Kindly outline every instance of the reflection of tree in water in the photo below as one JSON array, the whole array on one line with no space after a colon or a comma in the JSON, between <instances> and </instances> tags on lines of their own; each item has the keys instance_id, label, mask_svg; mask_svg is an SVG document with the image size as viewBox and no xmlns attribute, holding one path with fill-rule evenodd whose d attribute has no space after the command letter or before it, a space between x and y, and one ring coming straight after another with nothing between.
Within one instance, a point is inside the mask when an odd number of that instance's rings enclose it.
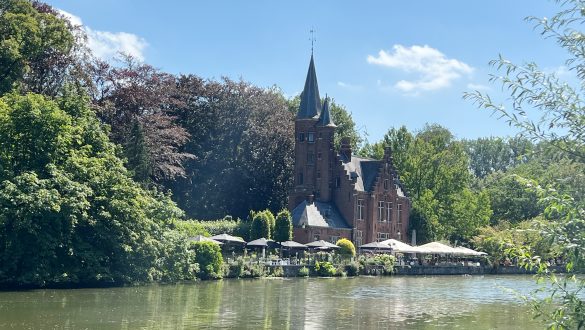
<instances>
[{"instance_id":1,"label":"reflection of tree in water","mask_svg":"<svg viewBox=\"0 0 585 330\"><path fill-rule=\"evenodd\" d=\"M453 327L478 329L507 328L531 329L540 326L530 318L529 307L519 304L514 296L501 290L497 286L514 288L522 292L535 287L531 277L445 276L441 277L384 277L235 280L209 281L175 285L155 285L112 289L44 290L25 292L0 292L0 329L16 323L20 328L93 328L105 329L136 328L153 329L198 328L297 329L301 328L322 329L340 328L363 329L394 328L408 329L449 328Z\"/></svg>"}]
</instances>

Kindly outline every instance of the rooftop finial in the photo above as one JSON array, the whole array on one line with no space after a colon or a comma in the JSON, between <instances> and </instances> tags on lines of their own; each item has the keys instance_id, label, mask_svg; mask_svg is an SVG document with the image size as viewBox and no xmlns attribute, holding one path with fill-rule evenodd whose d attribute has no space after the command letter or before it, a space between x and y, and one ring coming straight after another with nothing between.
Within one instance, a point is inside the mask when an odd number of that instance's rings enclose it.
<instances>
[{"instance_id":1,"label":"rooftop finial","mask_svg":"<svg viewBox=\"0 0 585 330\"><path fill-rule=\"evenodd\" d=\"M310 41L311 39L311 55L313 55L314 42L316 41L315 34L316 32L313 26L310 31L311 36Z\"/></svg>"}]
</instances>

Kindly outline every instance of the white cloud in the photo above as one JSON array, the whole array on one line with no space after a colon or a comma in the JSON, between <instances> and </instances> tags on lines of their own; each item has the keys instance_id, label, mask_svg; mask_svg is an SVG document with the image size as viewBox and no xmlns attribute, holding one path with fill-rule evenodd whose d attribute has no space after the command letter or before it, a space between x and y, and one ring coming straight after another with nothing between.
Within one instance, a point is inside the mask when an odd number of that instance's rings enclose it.
<instances>
[{"instance_id":1,"label":"white cloud","mask_svg":"<svg viewBox=\"0 0 585 330\"><path fill-rule=\"evenodd\" d=\"M394 84L394 87L404 92L415 93L421 91L426 91L442 89L450 86L452 81L457 79L464 75L470 75L474 69L467 64L458 60L448 58L438 50L425 45L424 46L414 45L410 47L405 47L401 45L394 45L392 51L379 50L378 56L368 55L367 59L368 63L398 69L410 74L415 75L414 79L408 80L401 80Z\"/></svg>"},{"instance_id":2,"label":"white cloud","mask_svg":"<svg viewBox=\"0 0 585 330\"><path fill-rule=\"evenodd\" d=\"M81 18L65 11L59 9L59 13L69 20L74 25L82 26L87 36L87 45L95 56L104 59L111 59L120 53L124 53L132 56L140 61L144 61L144 51L148 44L145 39L131 33L123 32L114 32L94 30L87 26L84 26Z\"/></svg>"}]
</instances>

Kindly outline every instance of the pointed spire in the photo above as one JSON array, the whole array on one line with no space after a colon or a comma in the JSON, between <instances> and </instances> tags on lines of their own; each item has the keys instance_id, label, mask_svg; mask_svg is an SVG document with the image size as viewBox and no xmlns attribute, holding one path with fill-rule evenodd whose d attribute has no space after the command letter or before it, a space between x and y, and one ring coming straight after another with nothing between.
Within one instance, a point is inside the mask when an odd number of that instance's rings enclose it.
<instances>
[{"instance_id":1,"label":"pointed spire","mask_svg":"<svg viewBox=\"0 0 585 330\"><path fill-rule=\"evenodd\" d=\"M297 116L298 119L314 118L318 117L321 111L321 105L317 81L315 68L314 63L313 56L312 54L306 80L303 92L301 94L301 98L300 107Z\"/></svg>"},{"instance_id":2,"label":"pointed spire","mask_svg":"<svg viewBox=\"0 0 585 330\"><path fill-rule=\"evenodd\" d=\"M327 95L324 101L318 123L317 125L319 126L336 127L331 117L329 109L329 101Z\"/></svg>"}]
</instances>

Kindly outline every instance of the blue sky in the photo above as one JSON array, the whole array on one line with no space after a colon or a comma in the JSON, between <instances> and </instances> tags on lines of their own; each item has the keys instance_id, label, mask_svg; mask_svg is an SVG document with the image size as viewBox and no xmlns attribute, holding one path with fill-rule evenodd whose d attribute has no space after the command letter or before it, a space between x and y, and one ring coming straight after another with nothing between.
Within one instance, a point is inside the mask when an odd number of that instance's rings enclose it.
<instances>
[{"instance_id":1,"label":"blue sky","mask_svg":"<svg viewBox=\"0 0 585 330\"><path fill-rule=\"evenodd\" d=\"M560 9L553 2L543 0L435 1L182 1L148 2L133 0L55 0L48 3L72 15L87 28L91 47L97 55L108 59L117 50L126 51L163 70L174 73L191 73L207 78L218 79L225 76L235 79L241 78L261 87L279 86L287 96L299 94L303 86L311 52L310 29L316 29L314 52L321 96L327 94L349 110L361 132L367 132L370 142L380 139L389 128L405 125L411 130L421 129L425 123L438 123L448 128L459 138L514 135L515 131L486 111L477 109L461 97L464 91L480 89L506 101L498 86L488 84L488 74L494 72L487 63L501 54L514 62L536 61L545 70L563 73L567 54L552 41L543 39L530 23L524 21L525 16L550 17Z\"/></svg>"}]
</instances>

